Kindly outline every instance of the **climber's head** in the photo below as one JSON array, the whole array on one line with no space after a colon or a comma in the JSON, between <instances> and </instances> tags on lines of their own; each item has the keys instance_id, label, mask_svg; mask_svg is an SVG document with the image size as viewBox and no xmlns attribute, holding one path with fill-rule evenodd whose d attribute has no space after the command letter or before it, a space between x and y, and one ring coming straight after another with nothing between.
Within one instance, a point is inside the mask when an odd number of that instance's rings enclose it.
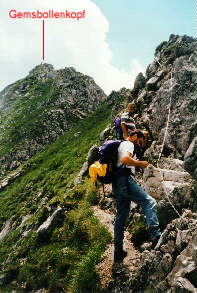
<instances>
[{"instance_id":1,"label":"climber's head","mask_svg":"<svg viewBox=\"0 0 197 293\"><path fill-rule=\"evenodd\" d=\"M130 141L135 145L142 146L144 145L145 137L144 133L140 130L136 130L132 132L131 132L128 138L129 142Z\"/></svg>"},{"instance_id":2,"label":"climber's head","mask_svg":"<svg viewBox=\"0 0 197 293\"><path fill-rule=\"evenodd\" d=\"M134 103L130 103L127 105L127 109L128 113L134 113L136 109L136 107Z\"/></svg>"}]
</instances>

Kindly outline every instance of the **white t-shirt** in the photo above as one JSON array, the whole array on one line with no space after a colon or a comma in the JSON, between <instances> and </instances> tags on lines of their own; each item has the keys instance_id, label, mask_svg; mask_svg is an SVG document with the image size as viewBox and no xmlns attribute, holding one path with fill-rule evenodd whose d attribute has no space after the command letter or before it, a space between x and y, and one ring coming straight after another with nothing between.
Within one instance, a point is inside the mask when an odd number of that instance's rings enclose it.
<instances>
[{"instance_id":1,"label":"white t-shirt","mask_svg":"<svg viewBox=\"0 0 197 293\"><path fill-rule=\"evenodd\" d=\"M117 167L120 167L122 165L121 160L124 157L129 155L127 154L131 154L131 156L133 156L134 148L134 144L132 142L128 141L125 141L121 142L121 143L118 148L118 154ZM130 168L133 174L135 174L135 167L133 166L123 165L127 167L125 168Z\"/></svg>"}]
</instances>

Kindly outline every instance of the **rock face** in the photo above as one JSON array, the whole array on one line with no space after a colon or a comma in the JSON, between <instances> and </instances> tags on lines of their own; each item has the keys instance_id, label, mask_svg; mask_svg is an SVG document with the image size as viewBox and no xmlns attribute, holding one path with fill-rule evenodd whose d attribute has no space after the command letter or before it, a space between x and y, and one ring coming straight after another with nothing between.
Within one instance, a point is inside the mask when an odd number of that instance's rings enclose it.
<instances>
[{"instance_id":1,"label":"rock face","mask_svg":"<svg viewBox=\"0 0 197 293\"><path fill-rule=\"evenodd\" d=\"M143 176L143 186L148 194L149 194L157 200L159 220L161 228L165 228L168 223L182 213L183 209L187 209L191 207L193 193L192 184L192 179L189 173L188 173L183 170L177 171L174 163L174 170L170 169L165 169L157 168L151 165L146 168ZM177 161L175 159L171 159L171 163L173 166L173 161Z\"/></svg>"},{"instance_id":2,"label":"rock face","mask_svg":"<svg viewBox=\"0 0 197 293\"><path fill-rule=\"evenodd\" d=\"M93 112L97 107L101 103L106 99L106 95L100 87L95 84L94 80L90 77L82 74L78 72L72 67L59 70L54 70L53 66L48 64L41 64L33 69L27 77L5 88L0 94L0 146L0 163L4 170L11 170L16 168L24 161L30 158L38 152L42 151L44 147L72 128L77 121L83 119L89 114Z\"/></svg>"},{"instance_id":3,"label":"rock face","mask_svg":"<svg viewBox=\"0 0 197 293\"><path fill-rule=\"evenodd\" d=\"M170 118L164 150L164 155L170 155L183 160L185 154L196 135L197 131L197 118L196 114L197 104L197 72L196 68L197 60L197 40L185 36L181 37L172 35L169 40L157 48L155 55L155 59L153 63L148 66L146 73L146 83L145 87L141 89L135 99L135 101L142 112L142 119L152 134L154 141L151 148L146 152L148 156L157 158L160 151L164 136L167 121L169 106L171 110ZM191 147L192 151L192 158L196 157L193 145L195 144L194 141ZM191 163L185 163L190 173L192 168L188 166ZM172 101L170 106L170 97ZM185 159L188 161L188 155Z\"/></svg>"},{"instance_id":4,"label":"rock face","mask_svg":"<svg viewBox=\"0 0 197 293\"><path fill-rule=\"evenodd\" d=\"M163 193L171 194L170 193L177 187L186 186L184 185L189 186L191 182L191 178L189 174L187 172L164 169L157 168L151 165L149 165L145 170L143 177L145 190L149 193L154 197L158 199L162 199Z\"/></svg>"},{"instance_id":5,"label":"rock face","mask_svg":"<svg viewBox=\"0 0 197 293\"><path fill-rule=\"evenodd\" d=\"M132 289L132 292L165 292L169 293L182 292L197 292L196 274L197 272L197 259L196 216L191 210L196 212L196 206L193 201L196 201L195 183L189 175L189 172L194 179L197 179L197 120L196 112L197 106L197 72L196 68L197 60L197 40L186 36L179 36L171 35L168 42L164 42L157 47L155 54L155 60L148 66L145 77L145 86L139 90L134 99L142 116L141 121L151 134L153 141L150 147L145 153L145 157L153 162L158 158L161 151L166 129L168 116L169 114L169 123L167 131L161 159L157 168L151 165L146 169L143 176L145 190L157 199L158 205L158 211L161 227L164 230L160 241L155 250L148 251L146 250L142 253L139 267L134 278L130 280L132 285L125 290ZM181 217L173 210L172 204ZM184 209L190 209L183 214Z\"/></svg>"},{"instance_id":6,"label":"rock face","mask_svg":"<svg viewBox=\"0 0 197 293\"><path fill-rule=\"evenodd\" d=\"M135 276L130 281L132 284L132 292L139 292L140 289L143 292L153 289L160 293L165 292L171 293L178 292L197 292L197 283L196 279L197 267L197 254L196 215L191 213L190 211L186 211L181 218L174 220L169 224L163 232L161 239L155 250L147 251L146 249L141 255L140 265Z\"/></svg>"}]
</instances>

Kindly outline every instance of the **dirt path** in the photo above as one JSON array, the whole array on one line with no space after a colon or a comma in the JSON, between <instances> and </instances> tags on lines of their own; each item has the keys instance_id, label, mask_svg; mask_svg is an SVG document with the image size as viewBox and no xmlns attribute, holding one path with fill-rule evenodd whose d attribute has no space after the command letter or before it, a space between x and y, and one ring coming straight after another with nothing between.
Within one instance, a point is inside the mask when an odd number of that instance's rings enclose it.
<instances>
[{"instance_id":1,"label":"dirt path","mask_svg":"<svg viewBox=\"0 0 197 293\"><path fill-rule=\"evenodd\" d=\"M118 279L119 272L119 270L121 275L123 274L127 276L128 278L132 275L135 270L136 266L138 265L140 253L133 246L130 240L131 236L128 231L125 231L124 244L124 248L128 253L127 257L124 260L122 264L118 264L118 265L113 264L113 255L114 249L113 244L110 244L105 252L103 256L103 260L98 264L97 269L99 273L101 285L103 289L106 289L110 283L116 279L116 277L114 277L114 272ZM100 222L107 227L109 231L113 234L114 224L113 226L114 218L114 214L102 209L98 206L94 206L96 207L93 207L94 213L97 218L99 218Z\"/></svg>"}]
</instances>

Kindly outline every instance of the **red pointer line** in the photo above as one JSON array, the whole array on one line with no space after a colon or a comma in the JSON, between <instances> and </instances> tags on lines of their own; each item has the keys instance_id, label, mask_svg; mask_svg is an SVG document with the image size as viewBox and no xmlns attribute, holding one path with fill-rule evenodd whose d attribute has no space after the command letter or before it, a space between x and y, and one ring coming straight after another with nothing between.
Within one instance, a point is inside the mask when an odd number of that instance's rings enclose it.
<instances>
[{"instance_id":1,"label":"red pointer line","mask_svg":"<svg viewBox=\"0 0 197 293\"><path fill-rule=\"evenodd\" d=\"M45 32L44 21L43 19L42 28L42 58L44 61L45 54L44 56L45 52L45 42L44 44L45 38Z\"/></svg>"}]
</instances>

